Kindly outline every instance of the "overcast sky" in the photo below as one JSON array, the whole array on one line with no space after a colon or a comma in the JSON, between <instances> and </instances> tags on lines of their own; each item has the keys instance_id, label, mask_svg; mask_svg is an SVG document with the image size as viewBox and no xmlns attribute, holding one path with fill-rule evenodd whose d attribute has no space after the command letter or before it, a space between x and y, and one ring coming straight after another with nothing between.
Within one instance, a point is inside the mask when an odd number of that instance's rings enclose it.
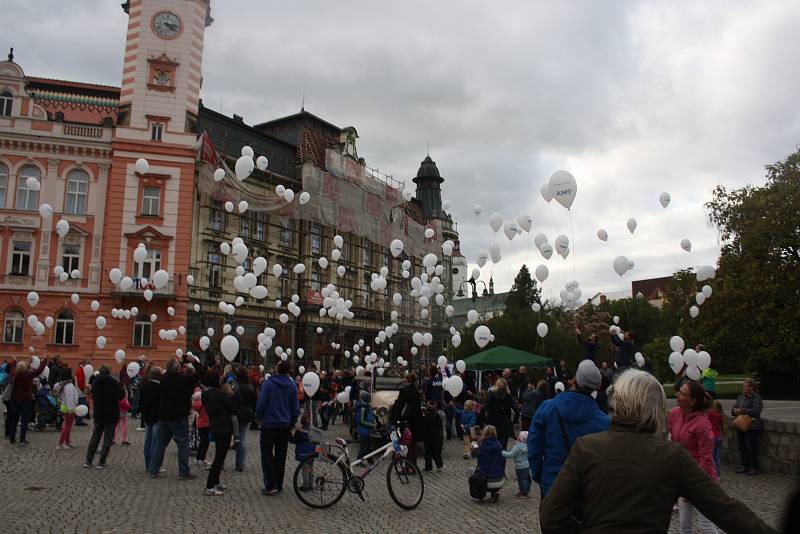
<instances>
[{"instance_id":1,"label":"overcast sky","mask_svg":"<svg viewBox=\"0 0 800 534\"><path fill-rule=\"evenodd\" d=\"M800 142L799 105L800 1L613 2L579 1L547 2L366 2L212 0L214 23L206 32L203 101L212 109L241 114L249 125L299 111L303 93L306 109L340 126L354 125L360 134L358 149L370 165L404 180L414 176L430 142L430 153L446 180L442 190L462 235L462 250L471 261L496 241L503 249L503 260L492 268L497 290L507 289L522 262L532 267L545 262L526 233L509 243L501 231L495 238L487 223L489 214L498 211L507 220L527 212L534 218L534 232L572 237L566 210L539 197L540 187L557 168L571 171L578 181L578 194L572 209L574 240L570 258L552 257L545 293L554 294L575 274L585 297L630 286L630 280L668 275L677 268L716 262L719 246L716 230L707 225L703 207L715 185L763 184L763 165L786 157ZM0 0L5 25L0 45L16 47L16 58L27 74L119 85L126 19L116 0ZM620 281L610 265L617 254L635 260L635 269ZM657 200L662 190L671 193L673 203L664 211ZM682 237L693 241L691 255L679 249ZM634 236L625 225L630 216L639 220ZM595 238L600 227L611 236L606 244ZM471 213L476 202L484 208L478 219ZM491 263L482 272L488 279Z\"/></svg>"}]
</instances>

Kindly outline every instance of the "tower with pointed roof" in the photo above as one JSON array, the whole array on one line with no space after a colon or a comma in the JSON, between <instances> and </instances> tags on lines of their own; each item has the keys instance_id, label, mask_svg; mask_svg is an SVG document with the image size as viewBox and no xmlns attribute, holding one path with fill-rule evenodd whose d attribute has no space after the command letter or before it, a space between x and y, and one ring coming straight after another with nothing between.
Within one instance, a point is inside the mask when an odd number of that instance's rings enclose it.
<instances>
[{"instance_id":1,"label":"tower with pointed roof","mask_svg":"<svg viewBox=\"0 0 800 534\"><path fill-rule=\"evenodd\" d=\"M416 197L421 204L424 215L426 219L442 219L447 217L442 210L441 185L445 180L441 176L436 164L428 154L425 158L421 163L416 176L413 181L416 185Z\"/></svg>"}]
</instances>

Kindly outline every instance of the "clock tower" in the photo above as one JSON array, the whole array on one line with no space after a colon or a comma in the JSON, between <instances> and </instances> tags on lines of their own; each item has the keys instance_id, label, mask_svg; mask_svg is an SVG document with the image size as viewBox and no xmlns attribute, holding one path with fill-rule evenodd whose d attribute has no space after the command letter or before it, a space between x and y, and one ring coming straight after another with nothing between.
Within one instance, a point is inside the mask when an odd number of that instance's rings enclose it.
<instances>
[{"instance_id":1,"label":"clock tower","mask_svg":"<svg viewBox=\"0 0 800 534\"><path fill-rule=\"evenodd\" d=\"M138 307L140 322L148 322L154 313L157 318L150 326L150 345L141 347L141 352L150 359L161 362L183 345L163 340L154 333L185 325L188 291L186 278L189 270L195 169L197 116L202 80L202 58L205 29L211 24L210 0L129 0L122 5L129 18L126 37L117 123L112 141L112 160L106 198L102 253L102 309ZM116 267L135 281L133 287L124 290L109 281L108 272ZM170 276L166 287L154 288L152 277L157 270L166 270ZM139 243L144 243L149 253L145 261L135 262L132 255ZM144 174L136 171L136 160L145 158L150 164ZM113 344L124 347L132 341L112 339Z\"/></svg>"}]
</instances>

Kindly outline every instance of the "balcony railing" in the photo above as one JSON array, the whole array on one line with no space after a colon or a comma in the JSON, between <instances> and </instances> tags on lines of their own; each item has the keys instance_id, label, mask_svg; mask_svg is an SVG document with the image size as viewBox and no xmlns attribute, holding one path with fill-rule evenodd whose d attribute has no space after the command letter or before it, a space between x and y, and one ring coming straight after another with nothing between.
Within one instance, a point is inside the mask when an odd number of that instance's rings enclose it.
<instances>
[{"instance_id":1,"label":"balcony railing","mask_svg":"<svg viewBox=\"0 0 800 534\"><path fill-rule=\"evenodd\" d=\"M10 274L0 274L0 285L17 286L29 286L33 285L34 279L33 275L14 274L8 273Z\"/></svg>"},{"instance_id":2,"label":"balcony railing","mask_svg":"<svg viewBox=\"0 0 800 534\"><path fill-rule=\"evenodd\" d=\"M64 135L68 135L80 137L84 137L96 139L101 139L103 136L104 128L77 124L65 124L63 126L63 131Z\"/></svg>"}]
</instances>

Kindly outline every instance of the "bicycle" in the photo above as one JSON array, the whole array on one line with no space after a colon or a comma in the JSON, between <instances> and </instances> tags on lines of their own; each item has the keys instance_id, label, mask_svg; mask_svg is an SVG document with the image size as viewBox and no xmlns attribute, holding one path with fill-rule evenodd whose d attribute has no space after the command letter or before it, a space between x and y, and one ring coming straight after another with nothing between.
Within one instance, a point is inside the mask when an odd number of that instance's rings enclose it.
<instances>
[{"instance_id":1,"label":"bicycle","mask_svg":"<svg viewBox=\"0 0 800 534\"><path fill-rule=\"evenodd\" d=\"M406 510L412 510L420 504L424 493L424 481L419 468L405 457L406 447L400 444L397 432L393 430L390 434L390 442L360 459L351 463L346 439L337 438L335 442L325 442L317 447L316 455L305 460L296 468L293 479L293 488L300 501L311 508L320 509L328 508L340 500L346 491L356 494L364 501L363 492L365 484L364 479L386 459L392 457L386 475L387 486L390 496L397 505ZM366 469L357 475L353 472L358 465L366 465ZM341 451L339 455L331 453L333 449ZM311 485L304 485L310 479ZM379 456L376 462L372 460Z\"/></svg>"}]
</instances>

